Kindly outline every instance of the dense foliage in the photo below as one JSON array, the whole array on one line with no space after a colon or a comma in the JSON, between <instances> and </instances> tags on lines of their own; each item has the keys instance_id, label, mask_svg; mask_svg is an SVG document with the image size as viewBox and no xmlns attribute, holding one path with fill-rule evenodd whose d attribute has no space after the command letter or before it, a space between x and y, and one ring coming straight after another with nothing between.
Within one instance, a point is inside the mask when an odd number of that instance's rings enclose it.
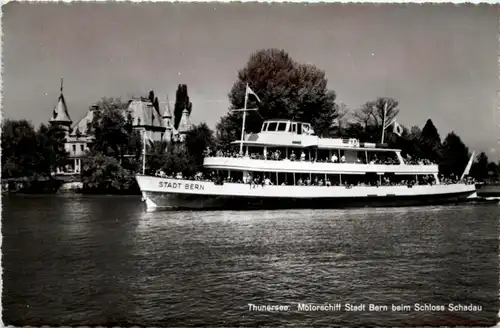
<instances>
[{"instance_id":1,"label":"dense foliage","mask_svg":"<svg viewBox=\"0 0 500 328\"><path fill-rule=\"evenodd\" d=\"M404 131L401 137L395 135L390 127L386 130L385 141L389 147L401 149L403 157L426 158L438 164L440 173L446 176L454 175L460 177L469 161L471 154L468 148L463 142L460 137L453 132L449 133L442 143L440 135L432 120L428 119L421 130L417 125L410 128L404 127ZM350 110L344 107L341 113L339 121L336 123L338 136L343 137L357 138L363 141L380 142L384 107L387 102L387 121L390 122L398 116L397 102L389 98L380 98L375 101L365 103L360 109ZM470 175L479 180L498 176L498 165L486 161L485 165L484 153L481 157L477 157L472 167Z\"/></svg>"},{"instance_id":2,"label":"dense foliage","mask_svg":"<svg viewBox=\"0 0 500 328\"><path fill-rule=\"evenodd\" d=\"M121 164L117 158L106 155L101 152L95 152L89 154L83 161L82 175L82 180L84 184L84 192L103 193L132 193L137 191L138 189L135 179L135 171L126 168Z\"/></svg>"},{"instance_id":3,"label":"dense foliage","mask_svg":"<svg viewBox=\"0 0 500 328\"><path fill-rule=\"evenodd\" d=\"M258 102L253 97L249 97L247 108L258 108L258 112L249 112L246 121L245 132L258 132L264 120L274 118L288 118L311 123L317 134L324 136L330 136L332 122L336 117L335 92L327 89L327 79L324 71L312 65L295 62L284 50L270 49L265 49L252 54L245 67L239 70L237 78L229 94L231 109L243 108L247 83L252 90L257 94L262 102ZM231 142L240 138L242 113L229 111L217 124L216 131L218 142L221 147L226 148Z\"/></svg>"},{"instance_id":4,"label":"dense foliage","mask_svg":"<svg viewBox=\"0 0 500 328\"><path fill-rule=\"evenodd\" d=\"M475 177L476 179L481 180L485 180L489 178L489 177L498 176L498 167L494 162L490 163L486 154L482 151L476 158L475 162L471 168L471 175Z\"/></svg>"},{"instance_id":5,"label":"dense foliage","mask_svg":"<svg viewBox=\"0 0 500 328\"><path fill-rule=\"evenodd\" d=\"M462 141L460 137L453 132L450 132L446 137L443 143L441 151L442 151L442 156L440 162L440 173L444 174L445 176L449 176L453 174L457 176L461 175L468 162L471 155L469 152L468 148Z\"/></svg>"},{"instance_id":6,"label":"dense foliage","mask_svg":"<svg viewBox=\"0 0 500 328\"><path fill-rule=\"evenodd\" d=\"M123 102L119 99L107 98L103 98L97 105L99 110L95 111L93 119L91 123L91 133L95 138L93 143L90 148L92 153L100 152L108 156L116 157L123 161L124 156L134 152L134 147L139 145L137 141L140 140L140 135L132 127L132 118L126 111L129 103Z\"/></svg>"},{"instance_id":7,"label":"dense foliage","mask_svg":"<svg viewBox=\"0 0 500 328\"><path fill-rule=\"evenodd\" d=\"M83 162L81 175L85 191L108 193L128 193L138 189L135 179L135 172L139 169L142 143L139 132L132 129L132 118L127 111L128 103L115 98L103 98L97 105L99 109L94 112L94 117L90 127L90 131L94 137L94 142L89 146L90 150Z\"/></svg>"},{"instance_id":8,"label":"dense foliage","mask_svg":"<svg viewBox=\"0 0 500 328\"><path fill-rule=\"evenodd\" d=\"M2 124L2 134L1 138L2 146L2 178L39 177L50 177L51 172L55 171L56 167L63 167L67 162L67 153L64 148L64 132L53 127L48 127L42 124L37 132L31 123L25 120L5 120Z\"/></svg>"},{"instance_id":9,"label":"dense foliage","mask_svg":"<svg viewBox=\"0 0 500 328\"><path fill-rule=\"evenodd\" d=\"M158 141L151 143L148 149L147 166L149 170L153 171L161 170L170 175L180 173L184 176L190 176L203 171L203 156L204 150L208 147L213 147L215 143L214 139L213 132L205 123L201 123L192 127L186 135L184 142L176 143L158 142Z\"/></svg>"}]
</instances>

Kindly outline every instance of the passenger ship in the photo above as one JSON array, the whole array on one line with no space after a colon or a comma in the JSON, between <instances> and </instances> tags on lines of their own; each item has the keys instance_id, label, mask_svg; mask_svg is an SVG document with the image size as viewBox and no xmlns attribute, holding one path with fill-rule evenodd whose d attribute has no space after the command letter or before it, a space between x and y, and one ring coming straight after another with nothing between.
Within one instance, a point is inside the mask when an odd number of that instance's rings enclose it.
<instances>
[{"instance_id":1,"label":"passenger ship","mask_svg":"<svg viewBox=\"0 0 500 328\"><path fill-rule=\"evenodd\" d=\"M203 166L214 174L216 181L196 180L140 175L136 177L148 211L164 209L223 209L280 208L331 208L353 206L359 207L372 206L401 206L454 203L477 197L475 185L461 181L452 183L441 181L438 175L438 165L425 161L416 161L403 157L400 149L388 149L386 144L363 143L356 139L322 138L316 136L310 124L289 120L269 120L264 122L260 132L247 135L232 143L241 150L230 155L219 152L205 157ZM463 175L467 175L473 159L472 155ZM244 111L243 130L245 117Z\"/></svg>"}]
</instances>

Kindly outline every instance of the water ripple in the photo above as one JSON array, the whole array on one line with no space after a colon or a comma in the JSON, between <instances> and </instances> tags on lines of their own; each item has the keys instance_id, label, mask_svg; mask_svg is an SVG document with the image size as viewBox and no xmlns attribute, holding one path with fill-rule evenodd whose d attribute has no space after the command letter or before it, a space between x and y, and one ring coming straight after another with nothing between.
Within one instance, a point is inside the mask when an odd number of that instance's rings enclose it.
<instances>
[{"instance_id":1,"label":"water ripple","mask_svg":"<svg viewBox=\"0 0 500 328\"><path fill-rule=\"evenodd\" d=\"M352 326L411 326L456 324L488 326L494 323L497 310L498 270L499 206L457 206L334 210L164 212L145 213L137 197L111 197L11 196L4 198L3 227L3 261L4 267L3 320L7 325L59 325L226 326L275 326L292 327L315 326L341 327ZM425 303L446 304L483 304L483 311L478 313L418 311L400 312L297 312L298 303L324 304L328 303L377 304L381 305ZM263 305L290 305L292 312L249 312L248 303Z\"/></svg>"}]
</instances>

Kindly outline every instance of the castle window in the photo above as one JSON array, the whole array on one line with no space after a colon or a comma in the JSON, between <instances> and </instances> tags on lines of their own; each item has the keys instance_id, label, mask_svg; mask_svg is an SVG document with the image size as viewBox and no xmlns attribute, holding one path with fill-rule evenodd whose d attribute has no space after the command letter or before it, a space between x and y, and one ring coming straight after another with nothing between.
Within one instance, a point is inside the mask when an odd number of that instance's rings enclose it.
<instances>
[{"instance_id":1,"label":"castle window","mask_svg":"<svg viewBox=\"0 0 500 328\"><path fill-rule=\"evenodd\" d=\"M84 145L80 145L81 150L83 153L84 149Z\"/></svg>"},{"instance_id":2,"label":"castle window","mask_svg":"<svg viewBox=\"0 0 500 328\"><path fill-rule=\"evenodd\" d=\"M76 145L72 145L73 151L74 154L76 151Z\"/></svg>"}]
</instances>

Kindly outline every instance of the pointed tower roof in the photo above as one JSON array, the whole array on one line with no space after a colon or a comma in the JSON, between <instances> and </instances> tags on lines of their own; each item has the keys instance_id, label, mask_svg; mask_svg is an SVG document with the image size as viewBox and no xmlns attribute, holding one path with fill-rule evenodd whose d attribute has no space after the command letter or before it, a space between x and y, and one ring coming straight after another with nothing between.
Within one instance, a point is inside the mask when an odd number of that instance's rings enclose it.
<instances>
[{"instance_id":1,"label":"pointed tower roof","mask_svg":"<svg viewBox=\"0 0 500 328\"><path fill-rule=\"evenodd\" d=\"M188 110L186 109L183 110L182 115L179 123L178 130L180 132L186 132L190 129L189 114Z\"/></svg>"},{"instance_id":2,"label":"pointed tower roof","mask_svg":"<svg viewBox=\"0 0 500 328\"><path fill-rule=\"evenodd\" d=\"M61 77L61 85L60 92L61 92L57 103L55 107L54 106L53 114L49 122L52 124L68 125L69 127L72 123L72 121L69 115L64 97L63 92L63 80Z\"/></svg>"},{"instance_id":3,"label":"pointed tower roof","mask_svg":"<svg viewBox=\"0 0 500 328\"><path fill-rule=\"evenodd\" d=\"M171 118L173 117L172 114L170 107L170 104L169 99L167 94L166 97L166 103L164 107L164 110L162 116L164 118Z\"/></svg>"},{"instance_id":4,"label":"pointed tower roof","mask_svg":"<svg viewBox=\"0 0 500 328\"><path fill-rule=\"evenodd\" d=\"M162 117L165 118L172 118L172 115L169 104L167 103L164 108L164 109Z\"/></svg>"}]
</instances>

